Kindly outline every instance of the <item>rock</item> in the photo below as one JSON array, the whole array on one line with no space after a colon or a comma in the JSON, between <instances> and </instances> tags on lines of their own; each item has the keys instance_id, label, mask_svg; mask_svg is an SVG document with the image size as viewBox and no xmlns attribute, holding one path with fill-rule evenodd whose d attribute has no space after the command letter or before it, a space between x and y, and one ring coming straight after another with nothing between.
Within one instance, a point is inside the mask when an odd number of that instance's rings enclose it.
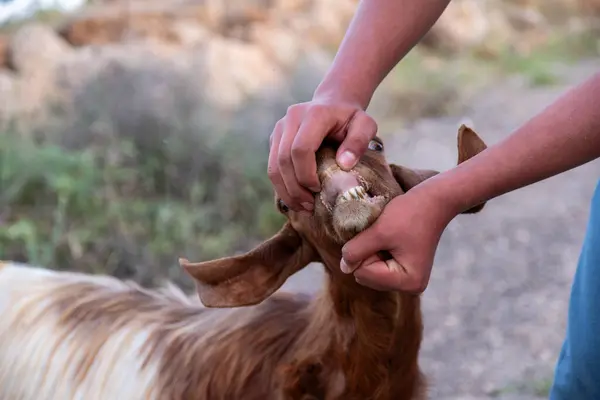
<instances>
[{"instance_id":1,"label":"rock","mask_svg":"<svg viewBox=\"0 0 600 400\"><path fill-rule=\"evenodd\" d=\"M98 6L89 8L64 23L59 32L69 43L75 46L95 45L132 41L157 40L187 46L197 44L191 38L196 37L199 41L205 38L204 32L208 30L227 37L239 37L240 33L255 23L264 22L268 16L264 9L254 4L241 4L236 7L225 6L219 1L208 1L204 4L179 2L169 2L134 1L124 4L116 3L109 6Z\"/></svg>"},{"instance_id":2,"label":"rock","mask_svg":"<svg viewBox=\"0 0 600 400\"><path fill-rule=\"evenodd\" d=\"M318 1L300 0L252 0L240 1L208 0L200 3L181 0L167 3L155 0L133 0L125 3L118 1L87 8L63 24L60 30L61 35L74 46L78 46L145 40L150 38L171 43L190 45L197 43L189 37L198 36L200 41L206 37L196 29L207 30L223 37L249 41L255 26L267 24L275 28L288 30L298 42L312 40L322 44L337 44L345 32L347 25L354 12L358 0L322 0Z\"/></svg>"},{"instance_id":3,"label":"rock","mask_svg":"<svg viewBox=\"0 0 600 400\"><path fill-rule=\"evenodd\" d=\"M145 59L153 59L155 55L162 58L164 52L173 54L173 61L184 65L192 75L196 73L202 82L198 89L218 105L234 108L250 96L281 89L285 82L284 77L294 70L302 59L310 59L310 63L317 65L323 57L311 55L316 51L334 48L344 35L347 24L354 13L357 0L325 0L321 1L303 0L209 0L203 1L175 0L168 2L153 0L106 0L86 8L62 24L58 31L65 41L79 50L61 64L58 80L62 88L73 89L103 68L107 61L116 62L119 56L131 61L137 56L143 65ZM140 46L146 50L138 51Z\"/></svg>"},{"instance_id":4,"label":"rock","mask_svg":"<svg viewBox=\"0 0 600 400\"><path fill-rule=\"evenodd\" d=\"M184 47L192 47L204 42L211 37L211 33L205 26L185 20L183 21L177 21L173 23L172 30L173 34L177 37L179 44Z\"/></svg>"},{"instance_id":5,"label":"rock","mask_svg":"<svg viewBox=\"0 0 600 400\"><path fill-rule=\"evenodd\" d=\"M351 19L355 12L357 2L353 0L321 0L312 2L312 7L308 15L308 19L311 23L311 29L313 40L324 45L336 46L343 36Z\"/></svg>"},{"instance_id":6,"label":"rock","mask_svg":"<svg viewBox=\"0 0 600 400\"><path fill-rule=\"evenodd\" d=\"M511 48L519 53L527 53L533 48L545 42L552 30L552 26L549 22L549 15L544 12L545 6L535 0L513 0L506 2L487 0L454 0L448 7L420 44L438 50L456 52L473 49L477 51L492 55L501 49ZM559 2L567 2L570 0L555 0ZM564 15L568 14L565 10Z\"/></svg>"},{"instance_id":7,"label":"rock","mask_svg":"<svg viewBox=\"0 0 600 400\"><path fill-rule=\"evenodd\" d=\"M100 45L122 42L128 37L152 36L169 42L175 40L174 36L163 22L167 15L150 10L132 11L118 5L113 7L103 8L93 8L77 15L63 25L59 30L61 36L73 46Z\"/></svg>"},{"instance_id":8,"label":"rock","mask_svg":"<svg viewBox=\"0 0 600 400\"><path fill-rule=\"evenodd\" d=\"M490 29L489 18L481 1L477 0L462 0L451 2L445 11L432 28L424 37L421 44L437 49L455 52L464 50L482 44L488 34Z\"/></svg>"},{"instance_id":9,"label":"rock","mask_svg":"<svg viewBox=\"0 0 600 400\"><path fill-rule=\"evenodd\" d=\"M67 43L58 36L53 29L45 25L38 23L32 23L22 27L11 37L9 45L9 61L12 68L20 75L25 76L49 75L53 72L55 67L70 53L70 48Z\"/></svg>"},{"instance_id":10,"label":"rock","mask_svg":"<svg viewBox=\"0 0 600 400\"><path fill-rule=\"evenodd\" d=\"M296 61L303 46L302 42L298 41L294 33L288 30L264 24L253 26L250 35L250 41L262 49L268 56L272 60L276 63L282 66L290 66Z\"/></svg>"},{"instance_id":11,"label":"rock","mask_svg":"<svg viewBox=\"0 0 600 400\"><path fill-rule=\"evenodd\" d=\"M8 44L8 63L15 75L3 76L2 98L10 98L10 104L2 107L0 114L13 116L17 115L34 115L47 106L49 101L56 92L56 68L70 56L72 50L65 41L60 38L52 28L39 23L31 23L21 27L11 37ZM5 91L12 92L12 94L4 94Z\"/></svg>"},{"instance_id":12,"label":"rock","mask_svg":"<svg viewBox=\"0 0 600 400\"><path fill-rule=\"evenodd\" d=\"M202 67L206 97L218 104L224 106L236 106L247 96L259 92L262 88L279 84L283 77L283 70L270 60L268 56L262 49L255 45L242 42L216 37L207 42L202 49Z\"/></svg>"}]
</instances>

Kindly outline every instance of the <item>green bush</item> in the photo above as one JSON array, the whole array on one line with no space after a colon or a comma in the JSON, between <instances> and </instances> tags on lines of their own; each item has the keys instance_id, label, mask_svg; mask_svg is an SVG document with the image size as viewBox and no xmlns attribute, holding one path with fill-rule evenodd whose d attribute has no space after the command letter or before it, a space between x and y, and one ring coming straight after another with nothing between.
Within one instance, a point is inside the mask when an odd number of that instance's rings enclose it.
<instances>
[{"instance_id":1,"label":"green bush","mask_svg":"<svg viewBox=\"0 0 600 400\"><path fill-rule=\"evenodd\" d=\"M282 225L282 217L275 211L271 186L266 173L270 129L291 101L304 100L311 90L274 101L252 101L234 113L225 116L209 105L191 89L189 78L163 66L152 65L142 70L118 67L110 68L75 94L72 104L55 111L53 119L30 134L9 129L0 136L0 258L29 262L52 268L111 274L151 285L165 277L189 286L189 282L177 265L178 256L201 260L228 255L244 250L271 234ZM311 84L304 78L304 90Z\"/></svg>"}]
</instances>

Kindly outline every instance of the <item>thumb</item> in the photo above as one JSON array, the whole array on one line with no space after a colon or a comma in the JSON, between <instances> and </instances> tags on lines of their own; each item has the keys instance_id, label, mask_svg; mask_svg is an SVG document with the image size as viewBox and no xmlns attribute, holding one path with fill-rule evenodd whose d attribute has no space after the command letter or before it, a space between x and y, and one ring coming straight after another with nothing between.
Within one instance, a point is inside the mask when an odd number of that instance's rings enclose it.
<instances>
[{"instance_id":1,"label":"thumb","mask_svg":"<svg viewBox=\"0 0 600 400\"><path fill-rule=\"evenodd\" d=\"M377 125L375 121L364 112L358 112L350 122L346 135L339 147L336 157L338 163L342 169L349 170L353 168L357 162L367 150L369 143L377 133Z\"/></svg>"},{"instance_id":2,"label":"thumb","mask_svg":"<svg viewBox=\"0 0 600 400\"><path fill-rule=\"evenodd\" d=\"M376 223L374 225L359 234L345 244L342 249L342 253L341 268L343 272L348 273L352 272L359 265L368 258L375 255L380 251L385 250L385 244L377 230Z\"/></svg>"}]
</instances>

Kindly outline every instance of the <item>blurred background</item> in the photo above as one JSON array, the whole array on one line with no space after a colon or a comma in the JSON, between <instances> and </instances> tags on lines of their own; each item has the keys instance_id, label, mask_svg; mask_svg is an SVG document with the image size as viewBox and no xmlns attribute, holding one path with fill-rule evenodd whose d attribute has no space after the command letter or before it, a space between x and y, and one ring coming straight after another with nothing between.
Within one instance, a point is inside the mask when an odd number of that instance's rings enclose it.
<instances>
[{"instance_id":1,"label":"blurred background","mask_svg":"<svg viewBox=\"0 0 600 400\"><path fill-rule=\"evenodd\" d=\"M0 0L0 258L65 269L113 275L151 285L169 278L189 290L192 284L176 265L179 255L198 261L242 252L274 233L283 221L273 207L271 186L266 173L269 134L290 104L308 100L329 65L357 5L357 0ZM422 364L432 381L432 399L544 398L564 333L569 289L585 227L590 197L600 173L600 164L595 162L492 201L480 215L458 217L443 236L430 286L424 296L426 332ZM449 169L456 161L456 133L460 122L470 123L489 144L496 143L567 90L600 69L600 0L454 0L432 30L381 85L369 110L377 120L390 160L414 167ZM320 288L322 273L319 266L310 266L284 285L286 289L314 292Z\"/></svg>"}]
</instances>

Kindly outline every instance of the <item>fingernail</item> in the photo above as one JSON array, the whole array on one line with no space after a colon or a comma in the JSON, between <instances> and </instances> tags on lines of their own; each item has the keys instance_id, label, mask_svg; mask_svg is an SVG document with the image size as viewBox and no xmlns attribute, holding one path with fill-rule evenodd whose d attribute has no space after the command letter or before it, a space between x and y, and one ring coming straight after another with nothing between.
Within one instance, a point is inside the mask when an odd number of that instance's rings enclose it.
<instances>
[{"instance_id":1,"label":"fingernail","mask_svg":"<svg viewBox=\"0 0 600 400\"><path fill-rule=\"evenodd\" d=\"M342 272L347 274L351 271L350 270L348 266L344 260L343 258L340 263L340 268Z\"/></svg>"},{"instance_id":2,"label":"fingernail","mask_svg":"<svg viewBox=\"0 0 600 400\"><path fill-rule=\"evenodd\" d=\"M341 271L347 274L351 273L352 272L354 268L342 258L340 264Z\"/></svg>"},{"instance_id":3,"label":"fingernail","mask_svg":"<svg viewBox=\"0 0 600 400\"><path fill-rule=\"evenodd\" d=\"M303 202L302 204L301 202L302 207L307 211L312 211L314 209L314 205L311 203L307 202Z\"/></svg>"},{"instance_id":4,"label":"fingernail","mask_svg":"<svg viewBox=\"0 0 600 400\"><path fill-rule=\"evenodd\" d=\"M351 152L347 150L341 153L338 159L338 161L341 167L344 168L348 169L353 167L356 161L357 157Z\"/></svg>"},{"instance_id":5,"label":"fingernail","mask_svg":"<svg viewBox=\"0 0 600 400\"><path fill-rule=\"evenodd\" d=\"M313 187L309 188L313 193L317 193L321 191L321 187Z\"/></svg>"}]
</instances>

